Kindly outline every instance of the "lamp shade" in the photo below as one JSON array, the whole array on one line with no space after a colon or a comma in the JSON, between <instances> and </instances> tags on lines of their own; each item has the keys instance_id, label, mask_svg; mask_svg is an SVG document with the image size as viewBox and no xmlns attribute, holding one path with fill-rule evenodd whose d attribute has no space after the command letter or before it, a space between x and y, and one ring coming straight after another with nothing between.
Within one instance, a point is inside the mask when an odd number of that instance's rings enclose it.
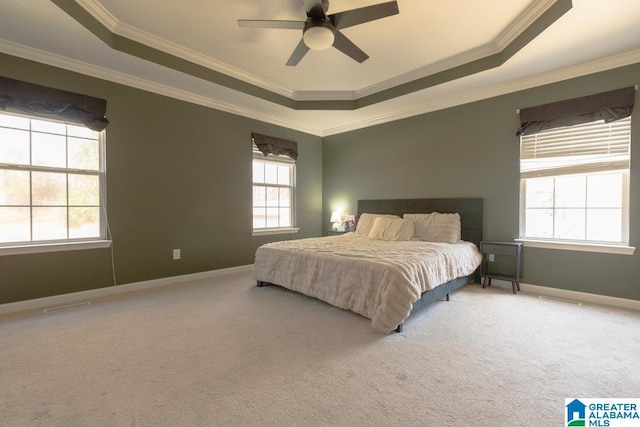
<instances>
[{"instance_id":1,"label":"lamp shade","mask_svg":"<svg viewBox=\"0 0 640 427\"><path fill-rule=\"evenodd\" d=\"M342 220L340 212L334 211L331 216L330 222L333 223L338 223L342 222Z\"/></svg>"}]
</instances>

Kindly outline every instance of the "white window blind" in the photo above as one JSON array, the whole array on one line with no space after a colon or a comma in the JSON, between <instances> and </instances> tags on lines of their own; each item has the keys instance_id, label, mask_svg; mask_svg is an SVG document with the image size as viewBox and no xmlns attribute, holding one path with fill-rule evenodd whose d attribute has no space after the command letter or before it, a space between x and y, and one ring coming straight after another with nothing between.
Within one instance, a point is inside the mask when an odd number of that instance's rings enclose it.
<instances>
[{"instance_id":1,"label":"white window blind","mask_svg":"<svg viewBox=\"0 0 640 427\"><path fill-rule=\"evenodd\" d=\"M629 169L631 122L631 117L608 123L600 121L549 130L521 137L521 178L528 178Z\"/></svg>"}]
</instances>

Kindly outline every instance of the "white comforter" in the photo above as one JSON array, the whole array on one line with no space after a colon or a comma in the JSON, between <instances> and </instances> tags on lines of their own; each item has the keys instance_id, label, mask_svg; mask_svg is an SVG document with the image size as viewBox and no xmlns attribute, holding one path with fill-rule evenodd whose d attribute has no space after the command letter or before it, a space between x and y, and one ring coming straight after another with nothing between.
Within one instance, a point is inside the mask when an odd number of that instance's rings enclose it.
<instances>
[{"instance_id":1,"label":"white comforter","mask_svg":"<svg viewBox=\"0 0 640 427\"><path fill-rule=\"evenodd\" d=\"M474 272L481 262L481 256L474 243L464 242L454 244L414 241L391 242L355 236L351 233L343 236L312 238L271 243L259 247L256 252L254 268L255 280L273 283L324 301L341 308L355 312L372 320L373 329L381 333L390 333L407 318L414 304L423 292L454 279Z\"/></svg>"}]
</instances>

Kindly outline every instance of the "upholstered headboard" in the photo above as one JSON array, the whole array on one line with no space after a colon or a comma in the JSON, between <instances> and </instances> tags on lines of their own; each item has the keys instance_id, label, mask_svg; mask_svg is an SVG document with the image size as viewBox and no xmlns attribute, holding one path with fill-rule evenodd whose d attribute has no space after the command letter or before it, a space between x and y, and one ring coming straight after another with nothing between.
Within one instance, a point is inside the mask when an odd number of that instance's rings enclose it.
<instances>
[{"instance_id":1,"label":"upholstered headboard","mask_svg":"<svg viewBox=\"0 0 640 427\"><path fill-rule=\"evenodd\" d=\"M401 216L405 213L429 213L433 212L446 213L459 213L461 217L461 234L463 240L473 242L479 247L482 239L483 213L483 198L434 198L432 199L396 199L362 200L358 200L357 215L358 219L362 213L387 214L392 214Z\"/></svg>"}]
</instances>

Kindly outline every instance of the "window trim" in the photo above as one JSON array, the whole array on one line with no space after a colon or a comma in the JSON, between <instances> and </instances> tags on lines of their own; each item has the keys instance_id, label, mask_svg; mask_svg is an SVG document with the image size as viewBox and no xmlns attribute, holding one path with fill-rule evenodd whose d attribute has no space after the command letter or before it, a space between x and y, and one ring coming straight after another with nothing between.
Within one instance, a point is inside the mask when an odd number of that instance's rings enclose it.
<instances>
[{"instance_id":1,"label":"window trim","mask_svg":"<svg viewBox=\"0 0 640 427\"><path fill-rule=\"evenodd\" d=\"M636 248L635 246L607 244L602 244L553 240L553 241L541 239L523 238L516 238L515 241L524 243L524 246L528 247L550 249L568 250L575 251L601 253L629 255L633 255Z\"/></svg>"},{"instance_id":2,"label":"window trim","mask_svg":"<svg viewBox=\"0 0 640 427\"><path fill-rule=\"evenodd\" d=\"M26 244L7 246L0 246L0 256L16 255L58 252L80 250L107 248L111 247L112 243L112 240L95 240L66 242L50 242L39 244Z\"/></svg>"},{"instance_id":3,"label":"window trim","mask_svg":"<svg viewBox=\"0 0 640 427\"><path fill-rule=\"evenodd\" d=\"M274 228L254 229L252 232L252 236L278 235L283 234L295 234L299 232L300 228L294 227L288 228Z\"/></svg>"},{"instance_id":4,"label":"window trim","mask_svg":"<svg viewBox=\"0 0 640 427\"><path fill-rule=\"evenodd\" d=\"M630 154L627 150L627 161L612 162L595 169L592 163L587 163L565 167L549 169L544 169L522 172L522 151L519 160L521 170L519 190L520 197L519 204L519 238L514 240L522 242L527 246L541 248L632 255L636 248L629 245L630 229L630 176L631 170L629 166ZM571 175L586 176L599 174L600 173L618 173L622 175L622 192L621 209L622 217L621 242L614 242L587 240L576 240L557 238L546 238L526 236L526 180L544 177L554 178ZM572 128L576 126L584 126L589 124L584 123L566 127L568 133L571 137ZM631 118L623 120L627 120L629 132L631 128ZM522 149L523 140L526 136L520 136L520 144ZM591 122L596 126L603 124L599 122ZM552 131L558 132L559 128ZM534 132L528 136L534 136ZM630 140L628 147L630 151ZM583 207L588 210L587 206Z\"/></svg>"},{"instance_id":5,"label":"window trim","mask_svg":"<svg viewBox=\"0 0 640 427\"><path fill-rule=\"evenodd\" d=\"M623 215L622 222L622 233L623 241L619 242L604 242L584 240L573 240L557 238L546 238L525 236L526 220L526 195L525 191L527 179L536 179L534 178L520 178L520 185L519 227L519 238L515 240L526 242L530 242L529 246L542 247L544 243L545 247L560 248L555 246L560 246L565 249L582 250L574 248L584 247L589 248L591 247L596 248L588 251L595 252L602 252L599 248L618 248L623 247L636 249L628 245L630 233L629 201L630 193L629 188L630 174L630 170L619 171L622 175L622 203L621 210ZM572 175L586 176L596 173L590 172L578 173ZM618 253L612 249L613 253Z\"/></svg>"},{"instance_id":6,"label":"window trim","mask_svg":"<svg viewBox=\"0 0 640 427\"><path fill-rule=\"evenodd\" d=\"M259 150L255 142L253 142L252 167L255 160L289 166L290 170L290 175L291 185L257 183L253 181L253 171L252 175L252 236L278 235L281 234L294 234L301 230L297 227L296 204L296 160L284 155L279 155L269 154L266 156ZM291 225L284 227L275 227L253 228L253 188L257 185L276 187L284 187L292 189L291 212Z\"/></svg>"},{"instance_id":7,"label":"window trim","mask_svg":"<svg viewBox=\"0 0 640 427\"><path fill-rule=\"evenodd\" d=\"M98 177L99 195L99 236L86 238L43 240L35 240L15 242L0 242L0 256L10 255L53 252L111 247L112 241L109 234L109 227L106 212L106 135L104 130L100 131L93 130L98 134L98 171L90 170L32 165L22 165L4 164L6 170L25 170L30 171L63 173L67 175L90 175ZM74 123L45 118L34 115L16 113L8 111L0 111L0 113L25 118L31 120L45 121L79 127L86 127L79 123ZM31 141L31 135L34 131L30 127L29 132ZM65 138L69 137L68 133Z\"/></svg>"}]
</instances>

